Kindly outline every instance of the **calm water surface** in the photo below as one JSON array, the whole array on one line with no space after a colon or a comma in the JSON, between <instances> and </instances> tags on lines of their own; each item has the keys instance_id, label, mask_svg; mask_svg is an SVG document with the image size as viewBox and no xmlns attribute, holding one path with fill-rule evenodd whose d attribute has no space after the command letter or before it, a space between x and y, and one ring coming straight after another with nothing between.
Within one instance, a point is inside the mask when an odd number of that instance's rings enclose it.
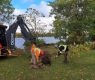
<instances>
[{"instance_id":1,"label":"calm water surface","mask_svg":"<svg viewBox=\"0 0 95 80\"><path fill-rule=\"evenodd\" d=\"M42 39L47 43L55 43L60 42L58 41L60 40L53 37L38 37L38 39ZM24 45L23 45L25 41L23 38L15 38L15 46L18 48L24 49Z\"/></svg>"}]
</instances>

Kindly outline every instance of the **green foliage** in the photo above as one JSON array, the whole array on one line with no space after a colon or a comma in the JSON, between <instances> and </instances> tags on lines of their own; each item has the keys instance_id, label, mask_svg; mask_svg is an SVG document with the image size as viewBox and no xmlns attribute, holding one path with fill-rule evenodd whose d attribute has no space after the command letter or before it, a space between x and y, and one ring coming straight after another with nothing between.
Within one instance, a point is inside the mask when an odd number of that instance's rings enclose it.
<instances>
[{"instance_id":1,"label":"green foliage","mask_svg":"<svg viewBox=\"0 0 95 80\"><path fill-rule=\"evenodd\" d=\"M91 42L91 44L85 43L82 45L83 44L75 45L69 45L69 54L71 54L71 56L75 56L79 58L81 54L82 53L86 52L90 52L91 51L93 46Z\"/></svg>"},{"instance_id":2,"label":"green foliage","mask_svg":"<svg viewBox=\"0 0 95 80\"><path fill-rule=\"evenodd\" d=\"M45 41L41 39L38 39L37 41L37 45L44 44L45 44Z\"/></svg>"},{"instance_id":3,"label":"green foliage","mask_svg":"<svg viewBox=\"0 0 95 80\"><path fill-rule=\"evenodd\" d=\"M88 42L90 43L85 42L82 46L82 44L76 45L69 45L69 53L73 55L72 56L80 57L80 54L85 52L89 52L94 49L95 49L95 42Z\"/></svg>"},{"instance_id":4,"label":"green foliage","mask_svg":"<svg viewBox=\"0 0 95 80\"><path fill-rule=\"evenodd\" d=\"M21 33L16 33L16 37L18 38L23 36L22 35Z\"/></svg>"},{"instance_id":5,"label":"green foliage","mask_svg":"<svg viewBox=\"0 0 95 80\"><path fill-rule=\"evenodd\" d=\"M31 43L28 41L25 41L24 44L25 48L29 47L28 48L31 46Z\"/></svg>"},{"instance_id":6,"label":"green foliage","mask_svg":"<svg viewBox=\"0 0 95 80\"><path fill-rule=\"evenodd\" d=\"M44 37L49 36L47 37L51 36L54 36L56 34L52 33L48 32L49 33L39 34L40 37L43 36L41 37L46 36Z\"/></svg>"},{"instance_id":7,"label":"green foliage","mask_svg":"<svg viewBox=\"0 0 95 80\"><path fill-rule=\"evenodd\" d=\"M90 51L90 48L84 45L80 44L75 46L71 45L70 44L69 49L72 54L80 54L81 53Z\"/></svg>"},{"instance_id":8,"label":"green foliage","mask_svg":"<svg viewBox=\"0 0 95 80\"><path fill-rule=\"evenodd\" d=\"M55 31L57 37L64 36L72 35L72 39L71 38L70 36L70 40L67 41L74 40L71 42L76 42L81 43L85 42L85 36L89 35L90 34L91 35L93 34L95 36L95 11L94 12L95 8L95 3L94 3L95 1L93 0L88 1L90 0L55 0L54 2L50 2L49 6L53 7L52 8L51 13L52 16L54 14L55 15L55 19L53 23ZM87 33L89 32L89 34Z\"/></svg>"},{"instance_id":9,"label":"green foliage","mask_svg":"<svg viewBox=\"0 0 95 80\"><path fill-rule=\"evenodd\" d=\"M84 45L92 50L95 49L95 41L93 42L85 42Z\"/></svg>"},{"instance_id":10,"label":"green foliage","mask_svg":"<svg viewBox=\"0 0 95 80\"><path fill-rule=\"evenodd\" d=\"M67 40L66 39L66 43L71 44L73 44L74 43L73 38L73 36L69 36Z\"/></svg>"},{"instance_id":11,"label":"green foliage","mask_svg":"<svg viewBox=\"0 0 95 80\"><path fill-rule=\"evenodd\" d=\"M83 44L86 40L86 38L85 37L81 35L82 36L75 36L77 37L72 36L68 36L67 41L66 39L66 43L70 44L74 44L72 43L76 42L76 44ZM74 39L75 37L75 41Z\"/></svg>"},{"instance_id":12,"label":"green foliage","mask_svg":"<svg viewBox=\"0 0 95 80\"><path fill-rule=\"evenodd\" d=\"M12 20L12 14L11 16L12 12L13 14L14 8L11 3L11 0L0 0L0 17L1 15L0 19L0 23L9 22L10 22L11 18Z\"/></svg>"},{"instance_id":13,"label":"green foliage","mask_svg":"<svg viewBox=\"0 0 95 80\"><path fill-rule=\"evenodd\" d=\"M56 43L58 44L56 45L65 44L65 42L64 41L60 41Z\"/></svg>"},{"instance_id":14,"label":"green foliage","mask_svg":"<svg viewBox=\"0 0 95 80\"><path fill-rule=\"evenodd\" d=\"M38 39L36 42L37 45L45 44L45 41L41 39L42 40ZM26 40L24 44L25 48L27 48L31 47L31 43L27 41Z\"/></svg>"}]
</instances>

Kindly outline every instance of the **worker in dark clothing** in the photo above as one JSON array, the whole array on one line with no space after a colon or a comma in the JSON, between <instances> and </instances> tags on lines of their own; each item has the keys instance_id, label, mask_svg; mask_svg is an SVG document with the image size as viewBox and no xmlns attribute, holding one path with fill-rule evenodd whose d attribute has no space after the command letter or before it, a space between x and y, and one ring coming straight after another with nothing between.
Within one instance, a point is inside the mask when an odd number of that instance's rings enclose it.
<instances>
[{"instance_id":1,"label":"worker in dark clothing","mask_svg":"<svg viewBox=\"0 0 95 80\"><path fill-rule=\"evenodd\" d=\"M64 44L59 45L58 49L59 47L58 56L62 54L64 55L64 63L67 63L67 59L68 53L69 50L67 45L62 45Z\"/></svg>"}]
</instances>

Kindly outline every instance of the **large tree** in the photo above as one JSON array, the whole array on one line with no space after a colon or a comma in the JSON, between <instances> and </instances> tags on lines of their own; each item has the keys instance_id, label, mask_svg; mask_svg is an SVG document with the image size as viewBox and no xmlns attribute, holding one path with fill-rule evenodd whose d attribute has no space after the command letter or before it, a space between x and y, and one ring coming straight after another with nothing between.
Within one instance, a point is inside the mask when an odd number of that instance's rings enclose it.
<instances>
[{"instance_id":1,"label":"large tree","mask_svg":"<svg viewBox=\"0 0 95 80\"><path fill-rule=\"evenodd\" d=\"M49 6L50 5L52 7L51 14L55 14L55 21L53 22L55 31L58 37L59 36L63 36L67 34L68 34L69 38L67 39L71 38L70 39L72 38L72 42L75 42L80 43L85 41L85 36L89 33L94 33L94 34L95 36L95 32L94 32L95 28L94 24L95 24L93 21L95 20L95 0L55 0L54 2L50 2Z\"/></svg>"},{"instance_id":2,"label":"large tree","mask_svg":"<svg viewBox=\"0 0 95 80\"><path fill-rule=\"evenodd\" d=\"M10 22L10 20L12 17L11 13L12 14L14 10L14 8L11 3L11 0L0 0L0 23L4 24L2 23L6 22Z\"/></svg>"}]
</instances>

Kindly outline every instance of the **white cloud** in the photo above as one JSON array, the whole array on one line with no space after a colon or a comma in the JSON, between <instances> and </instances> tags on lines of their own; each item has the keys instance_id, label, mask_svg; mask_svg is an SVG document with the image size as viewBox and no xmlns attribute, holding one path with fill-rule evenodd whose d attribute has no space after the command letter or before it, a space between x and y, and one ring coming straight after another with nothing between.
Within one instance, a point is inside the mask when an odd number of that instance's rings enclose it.
<instances>
[{"instance_id":1,"label":"white cloud","mask_svg":"<svg viewBox=\"0 0 95 80\"><path fill-rule=\"evenodd\" d=\"M24 13L25 13L25 9L15 9L14 13L12 14L16 15L20 15Z\"/></svg>"},{"instance_id":2,"label":"white cloud","mask_svg":"<svg viewBox=\"0 0 95 80\"><path fill-rule=\"evenodd\" d=\"M30 7L35 9L39 11L39 12L44 14L46 17L49 16L50 10L53 9L49 6L47 6L47 3L43 1L41 1L40 5L38 5L32 4Z\"/></svg>"}]
</instances>

